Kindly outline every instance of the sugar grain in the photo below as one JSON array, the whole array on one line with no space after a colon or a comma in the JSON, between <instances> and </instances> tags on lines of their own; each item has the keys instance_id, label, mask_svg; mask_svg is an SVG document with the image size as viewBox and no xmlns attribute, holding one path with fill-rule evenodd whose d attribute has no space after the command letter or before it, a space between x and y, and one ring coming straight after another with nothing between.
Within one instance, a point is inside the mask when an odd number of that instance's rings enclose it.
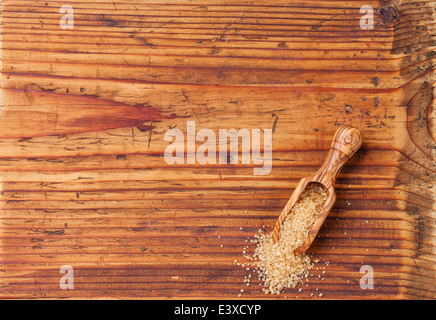
<instances>
[{"instance_id":1,"label":"sugar grain","mask_svg":"<svg viewBox=\"0 0 436 320\"><path fill-rule=\"evenodd\" d=\"M299 199L285 219L280 230L279 239L279 243L274 243L272 233L266 233L262 230L259 230L259 234L255 235L255 242L257 246L252 256L243 255L250 261L249 263L256 271L259 279L263 284L263 291L267 294L279 294L285 288L295 288L298 283L308 276L308 270L312 269L314 264L309 255L305 253L296 256L293 252L304 243L308 235L310 229L323 206L327 198L327 193L322 186L316 183L310 183L302 193Z\"/></svg>"}]
</instances>

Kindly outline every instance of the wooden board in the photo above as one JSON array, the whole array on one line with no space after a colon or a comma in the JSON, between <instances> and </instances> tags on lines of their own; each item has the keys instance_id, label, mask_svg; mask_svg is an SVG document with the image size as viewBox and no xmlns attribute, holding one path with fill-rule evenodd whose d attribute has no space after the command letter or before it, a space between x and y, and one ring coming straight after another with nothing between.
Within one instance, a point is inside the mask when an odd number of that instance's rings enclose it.
<instances>
[{"instance_id":1,"label":"wooden board","mask_svg":"<svg viewBox=\"0 0 436 320\"><path fill-rule=\"evenodd\" d=\"M358 127L365 143L342 170L336 183L337 202L309 251L320 261L306 287L286 290L277 298L309 298L346 299L436 299L435 128L435 2L424 0L392 2L379 1L235 0L120 1L98 0L47 1L7 0L2 3L2 54L0 144L1 205L0 210L0 298L237 298L243 288L242 298L266 298L254 279L250 287L243 282L248 272L233 263L242 259L242 250L254 251L248 240L263 226L272 226L300 178L315 172L324 160L334 132L342 123ZM195 130L210 129L217 135L220 129L272 130L272 171L266 175L253 175L254 163L218 164L168 164L163 155L170 142L163 139L170 128L177 128L186 134L188 121L195 121ZM60 268L66 264L74 269L74 290L62 289ZM374 7L374 29L361 29L361 6ZM362 266L373 267L374 288L361 289ZM73 8L74 29L61 29L64 4Z\"/></svg>"}]
</instances>

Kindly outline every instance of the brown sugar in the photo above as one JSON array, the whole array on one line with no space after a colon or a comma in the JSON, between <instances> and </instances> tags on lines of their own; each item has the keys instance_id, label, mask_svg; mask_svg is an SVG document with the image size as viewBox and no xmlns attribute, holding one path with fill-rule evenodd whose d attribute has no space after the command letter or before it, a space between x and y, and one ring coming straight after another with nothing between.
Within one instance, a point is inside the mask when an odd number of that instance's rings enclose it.
<instances>
[{"instance_id":1,"label":"brown sugar","mask_svg":"<svg viewBox=\"0 0 436 320\"><path fill-rule=\"evenodd\" d=\"M327 193L321 185L316 183L310 183L303 192L298 200L285 219L280 229L279 242L274 244L272 233L265 233L260 229L254 240L257 245L254 254L250 256L245 255L244 257L250 260L249 265L257 271L258 278L263 284L263 291L267 294L279 294L283 288L295 288L296 285L309 275L307 271L313 268L313 263L308 254L304 253L295 256L294 251L304 243L308 235L310 229L314 222L316 217L321 210L327 198Z\"/></svg>"}]
</instances>

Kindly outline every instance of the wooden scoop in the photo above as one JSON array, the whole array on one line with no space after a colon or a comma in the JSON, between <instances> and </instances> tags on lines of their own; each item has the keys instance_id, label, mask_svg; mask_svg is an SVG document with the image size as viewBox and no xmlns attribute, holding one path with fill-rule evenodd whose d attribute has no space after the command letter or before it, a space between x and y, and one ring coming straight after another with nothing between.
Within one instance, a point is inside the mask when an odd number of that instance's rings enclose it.
<instances>
[{"instance_id":1,"label":"wooden scoop","mask_svg":"<svg viewBox=\"0 0 436 320\"><path fill-rule=\"evenodd\" d=\"M312 182L319 183L324 187L328 194L327 199L322 210L319 212L313 225L309 231L307 238L303 245L295 250L295 254L300 254L304 252L309 248L319 231L323 223L334 204L336 200L335 190L333 186L339 172L347 161L360 147L362 143L362 138L360 132L356 128L345 125L339 128L335 134L327 157L321 168L313 175L308 177L302 178L291 196L276 222L273 232L273 239L276 244L279 240L279 236L280 228L287 215L293 207L308 184Z\"/></svg>"}]
</instances>

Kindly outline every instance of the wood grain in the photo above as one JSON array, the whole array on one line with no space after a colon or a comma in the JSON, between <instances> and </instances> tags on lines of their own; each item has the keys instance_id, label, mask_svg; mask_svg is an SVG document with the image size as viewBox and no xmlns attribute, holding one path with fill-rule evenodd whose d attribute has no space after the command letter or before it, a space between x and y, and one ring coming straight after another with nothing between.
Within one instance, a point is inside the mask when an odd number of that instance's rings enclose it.
<instances>
[{"instance_id":1,"label":"wood grain","mask_svg":"<svg viewBox=\"0 0 436 320\"><path fill-rule=\"evenodd\" d=\"M247 287L243 280L247 272L232 262L242 259L242 250L254 251L247 239L264 226L272 226L300 178L314 174L326 157L334 132L342 124L359 128L365 143L340 172L336 182L337 201L310 249L326 273L316 270L304 291L286 290L277 298L312 298L311 292L321 292L326 299L436 299L435 128L435 2L423 0L399 1L268 1L190 0L162 1L100 0L48 1L2 0L2 52L0 142L1 209L0 214L0 298L237 298L241 288L245 290L241 298L267 298L256 283ZM177 128L186 133L187 121L195 121L196 129L273 129L273 161L270 175L253 176L253 164L166 164L163 155L169 143L163 139L168 129ZM59 7L68 4L74 8L74 30L61 30ZM74 269L74 290L60 290L60 266L71 265ZM375 12L374 29L361 29L359 8L371 4ZM361 265L371 265L374 270L374 289L360 289Z\"/></svg>"}]
</instances>

